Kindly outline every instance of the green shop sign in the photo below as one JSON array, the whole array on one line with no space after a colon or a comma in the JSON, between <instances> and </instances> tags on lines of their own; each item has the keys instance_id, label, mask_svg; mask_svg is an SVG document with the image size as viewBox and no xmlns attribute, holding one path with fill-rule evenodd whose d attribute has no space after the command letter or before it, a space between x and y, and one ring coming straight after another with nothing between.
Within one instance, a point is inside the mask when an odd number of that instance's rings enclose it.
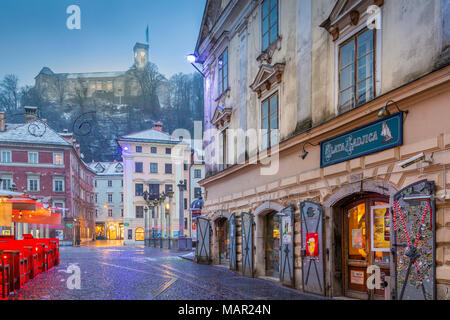
<instances>
[{"instance_id":1,"label":"green shop sign","mask_svg":"<svg viewBox=\"0 0 450 320\"><path fill-rule=\"evenodd\" d=\"M72 224L66 224L67 229L68 228L72 228Z\"/></svg>"},{"instance_id":2,"label":"green shop sign","mask_svg":"<svg viewBox=\"0 0 450 320\"><path fill-rule=\"evenodd\" d=\"M384 150L398 146L403 144L403 111L365 126L356 129L325 141L321 142L321 168L325 167L352 159Z\"/></svg>"},{"instance_id":3,"label":"green shop sign","mask_svg":"<svg viewBox=\"0 0 450 320\"><path fill-rule=\"evenodd\" d=\"M125 227L129 227L129 223L124 223L124 225Z\"/></svg>"}]
</instances>

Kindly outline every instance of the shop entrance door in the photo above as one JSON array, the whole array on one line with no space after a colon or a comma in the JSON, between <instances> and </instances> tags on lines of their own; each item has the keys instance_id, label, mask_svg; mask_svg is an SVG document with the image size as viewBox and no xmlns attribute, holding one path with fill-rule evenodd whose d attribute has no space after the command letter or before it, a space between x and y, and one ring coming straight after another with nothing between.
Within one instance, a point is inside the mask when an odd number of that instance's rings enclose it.
<instances>
[{"instance_id":1,"label":"shop entrance door","mask_svg":"<svg viewBox=\"0 0 450 320\"><path fill-rule=\"evenodd\" d=\"M265 250L266 264L266 276L275 278L280 279L280 251L281 247L280 236L280 224L281 220L279 215L275 211L274 213L267 215L266 218Z\"/></svg>"},{"instance_id":2,"label":"shop entrance door","mask_svg":"<svg viewBox=\"0 0 450 320\"><path fill-rule=\"evenodd\" d=\"M217 226L218 246L219 252L219 264L224 265L229 265L230 253L229 224L229 223L228 219L224 218L219 220L218 219Z\"/></svg>"},{"instance_id":3,"label":"shop entrance door","mask_svg":"<svg viewBox=\"0 0 450 320\"><path fill-rule=\"evenodd\" d=\"M108 224L108 240L117 240L117 235L116 224L112 223L113 224Z\"/></svg>"},{"instance_id":4,"label":"shop entrance door","mask_svg":"<svg viewBox=\"0 0 450 320\"><path fill-rule=\"evenodd\" d=\"M119 226L119 232L120 232L119 236L119 240L124 240L124 225L122 222Z\"/></svg>"},{"instance_id":5,"label":"shop entrance door","mask_svg":"<svg viewBox=\"0 0 450 320\"><path fill-rule=\"evenodd\" d=\"M365 300L369 299L384 300L384 288L369 290L367 283L368 276L367 271L369 266L375 266L380 268L381 278L381 283L384 284L385 277L389 275L391 258L390 251L390 215L388 198L380 195L365 195L350 203L344 207L342 216L343 220L342 255L344 280L343 285L343 289L345 296Z\"/></svg>"}]
</instances>

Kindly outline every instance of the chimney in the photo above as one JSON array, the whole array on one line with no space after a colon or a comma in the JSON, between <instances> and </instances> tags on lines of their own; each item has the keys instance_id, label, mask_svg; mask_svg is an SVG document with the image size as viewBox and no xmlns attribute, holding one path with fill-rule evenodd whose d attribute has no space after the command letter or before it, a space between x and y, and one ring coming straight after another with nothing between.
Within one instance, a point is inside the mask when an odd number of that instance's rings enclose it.
<instances>
[{"instance_id":1,"label":"chimney","mask_svg":"<svg viewBox=\"0 0 450 320\"><path fill-rule=\"evenodd\" d=\"M6 130L6 113L2 111L1 113L0 111L0 131L2 131L2 132Z\"/></svg>"},{"instance_id":2,"label":"chimney","mask_svg":"<svg viewBox=\"0 0 450 320\"><path fill-rule=\"evenodd\" d=\"M26 123L29 123L34 121L37 120L37 114L38 108L33 106L26 106L24 107L25 111L25 119Z\"/></svg>"},{"instance_id":3,"label":"chimney","mask_svg":"<svg viewBox=\"0 0 450 320\"><path fill-rule=\"evenodd\" d=\"M159 122L155 122L154 125L153 130L155 130L161 132L162 132L163 123Z\"/></svg>"}]
</instances>

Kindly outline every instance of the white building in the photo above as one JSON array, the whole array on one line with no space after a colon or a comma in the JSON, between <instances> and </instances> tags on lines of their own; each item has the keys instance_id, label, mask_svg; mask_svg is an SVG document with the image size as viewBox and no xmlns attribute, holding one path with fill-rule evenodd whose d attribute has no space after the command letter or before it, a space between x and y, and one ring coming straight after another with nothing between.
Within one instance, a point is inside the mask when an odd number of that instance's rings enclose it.
<instances>
[{"instance_id":1,"label":"white building","mask_svg":"<svg viewBox=\"0 0 450 320\"><path fill-rule=\"evenodd\" d=\"M124 227L123 220L124 212L123 173L123 162L92 162L88 166L96 172L95 185L95 206L96 204L95 215L96 219L95 230L97 240L123 240L124 236Z\"/></svg>"},{"instance_id":2,"label":"white building","mask_svg":"<svg viewBox=\"0 0 450 320\"><path fill-rule=\"evenodd\" d=\"M121 137L117 140L122 149L122 153L124 169L124 230L124 245L144 244L146 223L149 230L154 230L156 236L166 239L171 238L178 238L179 230L179 219L180 205L184 211L184 234L189 235L188 225L189 211L189 161L190 153L189 144L183 142L178 138L172 136L162 131L162 123L155 123L152 129ZM152 215L151 209L144 198L145 191L149 193L149 199L157 199L163 192L172 197L166 197L162 206L161 203ZM181 198L178 185L181 180L187 186Z\"/></svg>"}]
</instances>

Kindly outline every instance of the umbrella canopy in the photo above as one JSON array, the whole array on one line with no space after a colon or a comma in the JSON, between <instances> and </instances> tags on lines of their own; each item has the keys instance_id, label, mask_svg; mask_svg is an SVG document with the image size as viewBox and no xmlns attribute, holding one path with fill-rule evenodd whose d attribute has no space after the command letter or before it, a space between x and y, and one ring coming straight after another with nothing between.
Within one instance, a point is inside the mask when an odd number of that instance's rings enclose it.
<instances>
[{"instance_id":1,"label":"umbrella canopy","mask_svg":"<svg viewBox=\"0 0 450 320\"><path fill-rule=\"evenodd\" d=\"M0 191L0 226L10 227L13 222L18 223L40 224L59 225L61 222L61 214L54 212L57 208L46 207L42 202L32 198L25 194L8 191Z\"/></svg>"}]
</instances>

